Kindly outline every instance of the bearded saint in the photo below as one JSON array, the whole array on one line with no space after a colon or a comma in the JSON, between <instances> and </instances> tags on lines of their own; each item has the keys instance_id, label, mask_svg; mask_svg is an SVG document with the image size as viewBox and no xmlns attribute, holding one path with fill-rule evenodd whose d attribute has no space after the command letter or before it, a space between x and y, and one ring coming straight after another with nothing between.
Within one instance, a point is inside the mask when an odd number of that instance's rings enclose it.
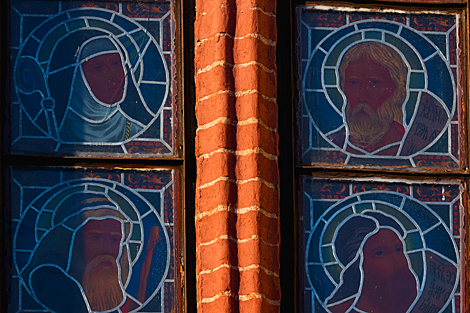
<instances>
[{"instance_id":1,"label":"bearded saint","mask_svg":"<svg viewBox=\"0 0 470 313\"><path fill-rule=\"evenodd\" d=\"M344 55L339 66L340 86L346 97L347 101L345 112L346 122L349 133L343 128L329 135L330 140L342 148L347 143L346 149L351 152L361 154L370 153L382 155L396 155L401 141L405 133L403 125L403 105L407 95L406 87L408 68L400 55L392 48L384 44L376 42L362 42L350 48Z\"/></svg>"}]
</instances>

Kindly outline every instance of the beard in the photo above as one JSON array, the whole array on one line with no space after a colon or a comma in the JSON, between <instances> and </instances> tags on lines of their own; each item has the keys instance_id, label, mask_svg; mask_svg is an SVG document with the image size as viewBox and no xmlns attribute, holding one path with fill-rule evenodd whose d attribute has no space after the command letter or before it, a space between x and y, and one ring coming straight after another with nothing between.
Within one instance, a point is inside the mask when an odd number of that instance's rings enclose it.
<instances>
[{"instance_id":1,"label":"beard","mask_svg":"<svg viewBox=\"0 0 470 313\"><path fill-rule=\"evenodd\" d=\"M354 143L358 143L361 147L379 142L388 131L389 131L391 122L394 120L398 112L393 109L394 101L393 97L392 97L375 111L366 103L359 103L353 110L350 105L346 105L346 120L350 133L350 137ZM401 107L397 110L401 111Z\"/></svg>"},{"instance_id":2,"label":"beard","mask_svg":"<svg viewBox=\"0 0 470 313\"><path fill-rule=\"evenodd\" d=\"M373 310L386 313L405 313L413 303L417 296L417 282L411 271L407 268L401 268L403 269L398 269L389 277L383 277L379 274L376 273L371 276L365 276L363 283L362 292L357 304L358 308L369 312Z\"/></svg>"},{"instance_id":3,"label":"beard","mask_svg":"<svg viewBox=\"0 0 470 313\"><path fill-rule=\"evenodd\" d=\"M112 256L106 255L100 255L94 259L87 265L83 274L82 285L91 308L94 311L100 312L109 310L117 307L122 302L124 297L122 288L119 282L119 274L116 261ZM110 262L111 266L103 266L101 262Z\"/></svg>"}]
</instances>

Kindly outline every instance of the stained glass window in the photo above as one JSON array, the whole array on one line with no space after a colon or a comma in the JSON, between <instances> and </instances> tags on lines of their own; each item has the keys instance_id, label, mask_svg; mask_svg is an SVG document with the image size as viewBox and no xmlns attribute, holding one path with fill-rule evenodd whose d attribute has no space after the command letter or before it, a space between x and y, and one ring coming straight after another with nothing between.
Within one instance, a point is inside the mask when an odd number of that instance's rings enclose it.
<instances>
[{"instance_id":1,"label":"stained glass window","mask_svg":"<svg viewBox=\"0 0 470 313\"><path fill-rule=\"evenodd\" d=\"M12 258L9 312L90 312L174 312L178 306L175 295L175 274L175 259L177 255L175 248L176 219L175 214L178 202L175 190L177 183L177 171L173 169L144 171L128 171L85 169L45 168L13 167L11 171L11 226L12 246L9 254Z\"/></svg>"},{"instance_id":2,"label":"stained glass window","mask_svg":"<svg viewBox=\"0 0 470 313\"><path fill-rule=\"evenodd\" d=\"M363 12L344 12L332 10L319 10L311 6L300 6L297 13L298 42L299 104L299 163L304 165L325 166L365 166L452 171L460 169L460 137L459 133L461 84L459 80L458 25L459 15L446 14L418 14Z\"/></svg>"},{"instance_id":3,"label":"stained glass window","mask_svg":"<svg viewBox=\"0 0 470 313\"><path fill-rule=\"evenodd\" d=\"M460 312L461 238L461 225L462 206L460 189L462 185L458 182L422 183L349 180L325 180L304 176L302 180L301 215L303 233L301 237L304 254L305 275L302 280L305 312Z\"/></svg>"},{"instance_id":4,"label":"stained glass window","mask_svg":"<svg viewBox=\"0 0 470 313\"><path fill-rule=\"evenodd\" d=\"M122 313L131 312L174 313L180 310L181 285L184 275L180 275L180 244L184 244L183 231L180 227L183 166L183 144L178 122L181 113L176 104L178 90L176 50L181 49L181 38L175 35L181 26L180 13L174 6L180 0L129 1L9 0L8 10L10 65L10 102L6 108L6 153L4 157L5 187L7 267L6 276L8 312L47 312L68 313L99 312ZM80 157L80 166L76 159L63 157ZM151 157L152 163L140 159Z\"/></svg>"},{"instance_id":5,"label":"stained glass window","mask_svg":"<svg viewBox=\"0 0 470 313\"><path fill-rule=\"evenodd\" d=\"M124 2L50 1L13 0L11 11L12 98L10 119L11 131L11 152L17 154L109 156L116 155L139 156L171 156L176 154L175 145L176 126L173 36L174 27L171 16L170 1L151 3Z\"/></svg>"},{"instance_id":6,"label":"stained glass window","mask_svg":"<svg viewBox=\"0 0 470 313\"><path fill-rule=\"evenodd\" d=\"M462 107L461 42L461 16L456 9L453 13L385 10L345 7L341 8L311 5L298 5L295 13L297 69L296 137L297 147L294 170L298 184L297 215L299 243L299 303L301 312L323 313L406 312L461 312L465 295L461 294L465 256L463 246L466 242L464 225L465 213L465 154L462 148L467 139L461 130L465 111ZM451 178L444 175L433 181L429 181L429 171L456 174ZM328 168L328 172L318 173L318 168ZM386 176L383 169L392 174Z\"/></svg>"}]
</instances>

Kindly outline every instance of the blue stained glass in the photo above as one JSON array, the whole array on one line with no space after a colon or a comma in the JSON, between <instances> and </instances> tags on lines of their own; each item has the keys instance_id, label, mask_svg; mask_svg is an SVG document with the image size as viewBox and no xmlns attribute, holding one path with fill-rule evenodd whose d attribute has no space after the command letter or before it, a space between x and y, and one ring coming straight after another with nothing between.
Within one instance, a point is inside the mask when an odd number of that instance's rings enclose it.
<instances>
[{"instance_id":1,"label":"blue stained glass","mask_svg":"<svg viewBox=\"0 0 470 313\"><path fill-rule=\"evenodd\" d=\"M417 104L417 101L419 93L417 92L410 92L409 98L406 104L405 109L407 120L406 118L406 123L409 124L413 116L414 111Z\"/></svg>"},{"instance_id":2,"label":"blue stained glass","mask_svg":"<svg viewBox=\"0 0 470 313\"><path fill-rule=\"evenodd\" d=\"M336 75L336 71L333 69L325 69L324 80L325 78L325 85L333 85L337 84Z\"/></svg>"},{"instance_id":3,"label":"blue stained glass","mask_svg":"<svg viewBox=\"0 0 470 313\"><path fill-rule=\"evenodd\" d=\"M437 218L433 215L421 205L419 203L407 199L404 205L403 210L413 218L421 228L421 229L426 230L435 225L439 222Z\"/></svg>"},{"instance_id":4,"label":"blue stained glass","mask_svg":"<svg viewBox=\"0 0 470 313\"><path fill-rule=\"evenodd\" d=\"M308 269L311 274L311 276L310 277L314 286L318 286L318 285L322 286L322 289L316 291L320 299L324 300L334 289L334 286L329 279L321 266L313 265L309 265L311 266L307 266Z\"/></svg>"},{"instance_id":5,"label":"blue stained glass","mask_svg":"<svg viewBox=\"0 0 470 313\"><path fill-rule=\"evenodd\" d=\"M298 61L302 66L297 82L301 95L298 115L303 117L299 122L299 135L302 154L297 154L299 165L322 166L327 165L335 167L354 166L401 169L455 171L460 168L459 158L455 152L462 141L454 135L446 146L443 137L451 131L450 119L459 104L455 102L459 84L455 66L457 55L453 51L459 39L448 35L457 15L446 14L429 17L418 14L385 14L374 12L335 12L332 8L328 12L313 6L302 6L297 10L300 19L296 46L304 59ZM379 107L384 106L396 107L394 115L373 123L378 118L369 114L367 127L355 119L359 111L353 111L359 104L368 110L367 106ZM352 82L350 76L371 84L378 75L382 83L382 87L361 89L362 84L358 81ZM376 90L377 98L368 92ZM441 50L453 54L448 57ZM301 40L308 35L309 41ZM435 158L426 158L431 154ZM440 144L434 145L438 139Z\"/></svg>"},{"instance_id":6,"label":"blue stained glass","mask_svg":"<svg viewBox=\"0 0 470 313\"><path fill-rule=\"evenodd\" d=\"M174 140L176 123L173 112L176 107L169 89L175 76L170 73L175 69L162 63L172 64L174 57L172 45L174 41L171 23L172 17L168 3L159 3L143 7L125 3L97 2L61 2L61 10L33 16L28 16L26 2L33 6L40 2L12 0L13 11L18 12L16 22L20 24L16 29L23 29L22 35L16 30L11 33L12 41L18 48L12 47L13 64L19 64L18 69L13 68L12 92L13 98L20 94L19 99L12 99L20 104L29 120L21 121L17 110L13 113L11 151L20 154L87 155L134 155L141 158L147 155L168 156L176 153ZM120 56L121 65L116 75L112 75L112 79L121 79L118 93L106 91L104 84L111 84L111 78L101 77L94 82L90 64L107 62ZM135 9L139 10L139 21L129 12ZM26 42L21 42L20 36L30 39ZM164 105L169 109L164 112L159 109ZM166 35L163 41L160 37L161 31ZM48 109L47 114L41 112L42 107ZM101 118L97 115L108 116L112 118ZM169 51L163 57L162 50ZM165 127L159 130L163 122Z\"/></svg>"},{"instance_id":7,"label":"blue stained glass","mask_svg":"<svg viewBox=\"0 0 470 313\"><path fill-rule=\"evenodd\" d=\"M146 53L144 57L144 61L145 67L144 72L142 77L143 81L150 80L157 82L165 82L166 78L166 73L161 55L157 48L151 44L148 48Z\"/></svg>"},{"instance_id":8,"label":"blue stained glass","mask_svg":"<svg viewBox=\"0 0 470 313\"><path fill-rule=\"evenodd\" d=\"M310 249L307 258L307 262L313 262L317 263L321 262L320 258L319 249L321 234L326 223L322 221L321 220L313 233L313 237L312 235L311 238L310 246L317 248Z\"/></svg>"},{"instance_id":9,"label":"blue stained glass","mask_svg":"<svg viewBox=\"0 0 470 313\"><path fill-rule=\"evenodd\" d=\"M323 92L305 92L305 96L306 100L309 105L309 109L313 112L312 116L317 126L324 130L327 132L337 129L342 123L342 119L339 115L330 105ZM331 117L328 119L322 118L325 116Z\"/></svg>"},{"instance_id":10,"label":"blue stained glass","mask_svg":"<svg viewBox=\"0 0 470 313\"><path fill-rule=\"evenodd\" d=\"M401 39L396 36L388 34L385 34L385 41L391 44L399 49L404 55L406 60L409 64L411 68L411 70L423 70L423 67L420 59L414 50L406 43Z\"/></svg>"},{"instance_id":11,"label":"blue stained glass","mask_svg":"<svg viewBox=\"0 0 470 313\"><path fill-rule=\"evenodd\" d=\"M37 301L33 299L31 295L26 291L28 290L23 289L23 291L21 294L22 299L21 300L21 305L22 309L27 310L41 311L45 309L41 306L41 305L37 303Z\"/></svg>"},{"instance_id":12,"label":"blue stained glass","mask_svg":"<svg viewBox=\"0 0 470 313\"><path fill-rule=\"evenodd\" d=\"M41 50L40 53L43 54L50 55L58 40L59 40L67 34L67 31L65 25L61 25L55 29L46 37L41 46ZM44 57L38 56L39 61L40 60L46 60L47 58L48 57Z\"/></svg>"},{"instance_id":13,"label":"blue stained glass","mask_svg":"<svg viewBox=\"0 0 470 313\"><path fill-rule=\"evenodd\" d=\"M333 35L329 36L321 45L322 48L326 50L327 50L331 49L334 44L345 36L354 31L356 29L352 26L348 26L350 27L346 27L341 30L337 31L338 32Z\"/></svg>"},{"instance_id":14,"label":"blue stained glass","mask_svg":"<svg viewBox=\"0 0 470 313\"><path fill-rule=\"evenodd\" d=\"M302 42L308 42L309 40L309 38L308 29L303 25L301 26L303 30L301 33L302 38ZM308 45L303 45L301 49L302 59L308 59L309 55Z\"/></svg>"},{"instance_id":15,"label":"blue stained glass","mask_svg":"<svg viewBox=\"0 0 470 313\"><path fill-rule=\"evenodd\" d=\"M435 79L430 79L428 83L428 90L432 92L443 100L450 112L452 111L454 96L454 87L452 83L451 77L448 75L444 75L442 74L448 72L447 67L443 60L441 59L439 55L437 55L425 62L429 77L433 77Z\"/></svg>"},{"instance_id":16,"label":"blue stained glass","mask_svg":"<svg viewBox=\"0 0 470 313\"><path fill-rule=\"evenodd\" d=\"M327 93L329 97L333 103L338 109L339 110L341 110L343 106L343 97L342 95L337 88L326 88L327 92Z\"/></svg>"},{"instance_id":17,"label":"blue stained glass","mask_svg":"<svg viewBox=\"0 0 470 313\"><path fill-rule=\"evenodd\" d=\"M411 72L410 75L410 80L409 87L415 89L424 89L425 87L425 77L424 73Z\"/></svg>"},{"instance_id":18,"label":"blue stained glass","mask_svg":"<svg viewBox=\"0 0 470 313\"><path fill-rule=\"evenodd\" d=\"M423 280L424 269L423 266L423 259L422 252L416 252L408 254L412 267L416 274L417 274L420 285L422 284Z\"/></svg>"},{"instance_id":19,"label":"blue stained glass","mask_svg":"<svg viewBox=\"0 0 470 313\"><path fill-rule=\"evenodd\" d=\"M140 87L143 92L145 92L145 99L147 103L149 108L152 112L157 113L160 108L160 106L162 102L163 97L164 97L166 92L167 86L158 84L146 84L142 83Z\"/></svg>"},{"instance_id":20,"label":"blue stained glass","mask_svg":"<svg viewBox=\"0 0 470 313\"><path fill-rule=\"evenodd\" d=\"M447 55L447 39L445 34L426 34L426 38L427 36L439 49L441 51L443 55Z\"/></svg>"},{"instance_id":21,"label":"blue stained glass","mask_svg":"<svg viewBox=\"0 0 470 313\"><path fill-rule=\"evenodd\" d=\"M23 231L20 227L19 235L16 241L19 246L23 247L24 250L31 250L35 248L36 243L34 234ZM28 210L24 216L23 217L22 222L23 228L33 227L35 226L35 222L38 215L37 211L32 210Z\"/></svg>"},{"instance_id":22,"label":"blue stained glass","mask_svg":"<svg viewBox=\"0 0 470 313\"><path fill-rule=\"evenodd\" d=\"M154 21L139 21L139 22L148 32L157 42L160 42L160 22Z\"/></svg>"},{"instance_id":23,"label":"blue stained glass","mask_svg":"<svg viewBox=\"0 0 470 313\"><path fill-rule=\"evenodd\" d=\"M310 31L310 42L311 50L315 49L321 40L331 33L333 31L329 30L327 30L317 29L319 30L315 30L315 32ZM305 57L308 58L309 54ZM308 49L308 47L306 44L305 47L306 45Z\"/></svg>"},{"instance_id":24,"label":"blue stained glass","mask_svg":"<svg viewBox=\"0 0 470 313\"><path fill-rule=\"evenodd\" d=\"M412 221L400 211L395 208L385 205L379 203L375 203L377 210L378 210L387 214L395 218L399 224L401 224L404 228L404 229L408 231L417 229L416 228L416 224L415 226Z\"/></svg>"},{"instance_id":25,"label":"blue stained glass","mask_svg":"<svg viewBox=\"0 0 470 313\"><path fill-rule=\"evenodd\" d=\"M341 40L332 50L326 61L325 65L328 66L336 66L337 63L340 55L344 50L345 48L353 43L358 41L362 39L362 35L359 33L355 33Z\"/></svg>"},{"instance_id":26,"label":"blue stained glass","mask_svg":"<svg viewBox=\"0 0 470 313\"><path fill-rule=\"evenodd\" d=\"M369 28L376 29L380 29L388 31L395 33L397 33L401 26L399 24L395 24L386 22L378 21L380 22L374 21L370 22L361 22L357 24L358 29L371 29Z\"/></svg>"},{"instance_id":27,"label":"blue stained glass","mask_svg":"<svg viewBox=\"0 0 470 313\"><path fill-rule=\"evenodd\" d=\"M336 283L339 283L340 281L340 275L342 271L342 268L338 265L329 265L331 266L326 266L327 271L332 275L332 277Z\"/></svg>"},{"instance_id":28,"label":"blue stained glass","mask_svg":"<svg viewBox=\"0 0 470 313\"><path fill-rule=\"evenodd\" d=\"M85 245L83 241L84 231L98 227L99 231L121 237L109 244L119 251L115 254L94 250L102 259L104 254L116 268L117 282L125 296L140 300L133 304L133 312L145 312L146 303L150 303L161 312L175 310L176 301L171 300L175 297L175 272L168 269L175 266L175 258L170 256L176 253L173 233L179 233L173 225L165 225L163 213L175 214L173 204L178 197L171 188L163 188L172 184L175 170L165 169L140 172L85 169L80 170L55 168L40 170L30 168L16 167L10 170L12 179L24 190L41 190L39 196L30 195L24 198L22 193L12 193L12 211L20 211L20 201L26 202L26 214L10 224L14 239L12 248L8 250L14 269L18 268L22 284L11 284L10 301L14 300L10 307L20 306L22 310L35 310L69 312L71 307L64 308L72 303L79 313L89 302L94 311L99 309L92 301L87 302L91 292L84 288L83 273L92 260L87 260L89 242ZM40 188L38 179L47 180L46 173L53 181L48 181L49 187ZM125 306L119 302L113 307L109 307L108 312ZM153 193L146 201L140 192ZM99 271L95 271L94 276L99 275ZM161 302L163 295L167 301ZM146 284L141 283L144 276ZM57 182L55 176L61 176ZM144 264L151 265L148 269Z\"/></svg>"},{"instance_id":29,"label":"blue stained glass","mask_svg":"<svg viewBox=\"0 0 470 313\"><path fill-rule=\"evenodd\" d=\"M407 251L411 251L424 248L423 247L423 244L419 232L413 232L415 233L410 233L406 236L405 240Z\"/></svg>"},{"instance_id":30,"label":"blue stained glass","mask_svg":"<svg viewBox=\"0 0 470 313\"><path fill-rule=\"evenodd\" d=\"M143 50L145 46L148 42L150 39L147 35L147 34L142 31L138 31L140 32L133 33L132 36L136 42L136 43L140 50Z\"/></svg>"},{"instance_id":31,"label":"blue stained glass","mask_svg":"<svg viewBox=\"0 0 470 313\"><path fill-rule=\"evenodd\" d=\"M74 20L67 22L67 26L70 32L71 32L78 29L86 27L86 24L84 20L82 19L78 19L80 20ZM88 21L89 23L95 21Z\"/></svg>"},{"instance_id":32,"label":"blue stained glass","mask_svg":"<svg viewBox=\"0 0 470 313\"><path fill-rule=\"evenodd\" d=\"M366 300L375 295L372 291L384 285L394 287L381 297L392 306L394 302L400 303L401 310L410 312L424 307L422 294L428 295L439 279L445 292L439 301L434 303L435 311L442 311L453 297L459 293L455 291L459 281L460 253L455 241L461 232L459 226L451 230L445 226L445 221L436 217L434 208L427 207L423 201L437 207L441 215L460 214L460 208L453 203L460 205L459 195L460 183L450 181L445 184L428 184L421 182L410 183L398 180L383 181L372 179L313 179L309 176L302 176L301 191L310 195L302 201L300 232L305 232L303 225L312 225L313 216L321 214L320 223L307 233L299 263L304 267L305 274L301 292L307 295L305 302L306 307L310 307L313 295L319 294L319 303L314 312L325 310L329 312L352 312L356 311L371 312L373 308L368 305ZM326 197L331 192L344 189L358 192L345 199ZM386 266L376 267L377 257L385 253L387 257L391 252L397 258L392 260ZM317 211L318 201L330 204L330 209L323 213ZM344 212L350 210L350 205L346 200L355 200L354 212L345 218ZM405 215L398 207L393 206L398 203L404 204ZM446 194L446 202L441 202L440 194ZM331 217L332 212L343 216ZM318 260L320 250L322 257ZM306 257L304 264L302 255ZM392 290L400 290L396 294ZM395 312L396 308L388 310ZM331 288L330 281L335 287Z\"/></svg>"},{"instance_id":33,"label":"blue stained glass","mask_svg":"<svg viewBox=\"0 0 470 313\"><path fill-rule=\"evenodd\" d=\"M449 144L449 140L448 131L446 130L437 142L430 147L430 148L425 151L428 152L437 152L437 153L447 148Z\"/></svg>"},{"instance_id":34,"label":"blue stained glass","mask_svg":"<svg viewBox=\"0 0 470 313\"><path fill-rule=\"evenodd\" d=\"M41 1L19 0L14 0L14 7L23 14L42 14L46 15L57 14L59 11L59 2L55 1Z\"/></svg>"},{"instance_id":35,"label":"blue stained glass","mask_svg":"<svg viewBox=\"0 0 470 313\"><path fill-rule=\"evenodd\" d=\"M358 198L354 197L351 197L351 198L343 200L340 204L342 207L346 207L358 201ZM327 220L329 220L332 216L332 215L336 213L336 210L333 210L333 209L324 215L324 219ZM317 212L317 208L318 204L316 202L315 204L315 212ZM331 206L331 204L327 203L323 204L326 206Z\"/></svg>"},{"instance_id":36,"label":"blue stained glass","mask_svg":"<svg viewBox=\"0 0 470 313\"><path fill-rule=\"evenodd\" d=\"M26 56L30 56L35 57L36 52L39 46L39 44L36 40L32 39L31 39L27 41L26 42L22 50L22 54Z\"/></svg>"},{"instance_id":37,"label":"blue stained glass","mask_svg":"<svg viewBox=\"0 0 470 313\"><path fill-rule=\"evenodd\" d=\"M417 50L420 55L422 59L426 59L428 57L433 53L437 51L436 50L427 40L408 29L404 28L401 32L401 36L406 40Z\"/></svg>"},{"instance_id":38,"label":"blue stained glass","mask_svg":"<svg viewBox=\"0 0 470 313\"><path fill-rule=\"evenodd\" d=\"M117 24L118 26L122 27L125 31L130 32L136 29L136 26L128 21L128 20L123 18L119 16L115 16L113 20L113 22Z\"/></svg>"},{"instance_id":39,"label":"blue stained glass","mask_svg":"<svg viewBox=\"0 0 470 313\"><path fill-rule=\"evenodd\" d=\"M118 35L122 33L122 31L108 22L106 22L99 20L89 20L88 22L91 27L95 27L104 30L106 30L114 34L114 35Z\"/></svg>"},{"instance_id":40,"label":"blue stained glass","mask_svg":"<svg viewBox=\"0 0 470 313\"><path fill-rule=\"evenodd\" d=\"M313 71L311 74L311 69L317 68L318 64L322 64L323 61L325 57L324 53L318 50L317 50L311 59L307 70L309 75L305 75L305 88L308 89L322 89L321 80L321 71Z\"/></svg>"},{"instance_id":41,"label":"blue stained glass","mask_svg":"<svg viewBox=\"0 0 470 313\"><path fill-rule=\"evenodd\" d=\"M72 10L68 11L70 15L71 18L73 18L85 16L92 18L101 18L106 20L110 20L112 17L114 13L112 11L95 9L85 9L87 10L82 9L78 9L76 10ZM117 17L116 15L115 18Z\"/></svg>"},{"instance_id":42,"label":"blue stained glass","mask_svg":"<svg viewBox=\"0 0 470 313\"><path fill-rule=\"evenodd\" d=\"M444 222L447 227L451 228L450 222L450 218L448 210L448 205L429 204L428 205L433 211L439 215L439 216Z\"/></svg>"},{"instance_id":43,"label":"blue stained glass","mask_svg":"<svg viewBox=\"0 0 470 313\"><path fill-rule=\"evenodd\" d=\"M328 313L327 312L321 305L317 298L315 296L314 303L315 307L315 311L312 312L324 313Z\"/></svg>"},{"instance_id":44,"label":"blue stained glass","mask_svg":"<svg viewBox=\"0 0 470 313\"><path fill-rule=\"evenodd\" d=\"M43 23L34 33L34 35L38 40L42 40L45 35L55 26L58 24L67 20L67 15L65 14L61 14L54 18Z\"/></svg>"},{"instance_id":45,"label":"blue stained glass","mask_svg":"<svg viewBox=\"0 0 470 313\"><path fill-rule=\"evenodd\" d=\"M56 73L49 76L49 85L50 91L56 100L57 103L67 103L70 96L70 90L61 88L62 85L61 82L71 82L73 78L75 72L74 68L67 68L62 71ZM61 117L65 114L66 107L62 106L56 106L56 116Z\"/></svg>"},{"instance_id":46,"label":"blue stained glass","mask_svg":"<svg viewBox=\"0 0 470 313\"><path fill-rule=\"evenodd\" d=\"M20 18L17 12L18 11L12 10L10 16L11 29L12 29L11 43L12 47L19 47L20 43L20 31L21 23Z\"/></svg>"},{"instance_id":47,"label":"blue stained glass","mask_svg":"<svg viewBox=\"0 0 470 313\"><path fill-rule=\"evenodd\" d=\"M42 61L43 60L50 60L49 71L53 71L58 70L70 65L70 63L74 61L77 51L82 44L86 41L90 40L91 38L100 36L107 35L105 32L98 30L84 30L79 32L76 32L62 39L58 42L52 57L52 59L50 55L44 54L43 55L41 50L38 59Z\"/></svg>"},{"instance_id":48,"label":"blue stained glass","mask_svg":"<svg viewBox=\"0 0 470 313\"><path fill-rule=\"evenodd\" d=\"M399 207L400 207L403 200L401 196L394 194L383 192L385 193L377 193L373 192L375 193L369 193L363 194L361 195L361 199L362 201L369 200L375 200L384 201L394 205L394 206Z\"/></svg>"},{"instance_id":49,"label":"blue stained glass","mask_svg":"<svg viewBox=\"0 0 470 313\"><path fill-rule=\"evenodd\" d=\"M382 38L382 34L384 33L377 31L366 31L364 34L364 38L367 39L372 39L381 40ZM388 35L387 33L386 35Z\"/></svg>"},{"instance_id":50,"label":"blue stained glass","mask_svg":"<svg viewBox=\"0 0 470 313\"><path fill-rule=\"evenodd\" d=\"M424 235L428 248L438 251L443 255L453 261L457 263L457 256L454 248L452 239L448 237L448 233L445 228L441 224Z\"/></svg>"}]
</instances>

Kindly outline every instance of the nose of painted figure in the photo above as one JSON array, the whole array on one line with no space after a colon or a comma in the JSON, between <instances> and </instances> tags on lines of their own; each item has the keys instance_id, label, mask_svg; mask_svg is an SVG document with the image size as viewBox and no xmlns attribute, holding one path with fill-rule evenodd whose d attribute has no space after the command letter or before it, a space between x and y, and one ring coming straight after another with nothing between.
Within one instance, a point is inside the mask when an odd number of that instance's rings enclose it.
<instances>
[{"instance_id":1,"label":"nose of painted figure","mask_svg":"<svg viewBox=\"0 0 470 313\"><path fill-rule=\"evenodd\" d=\"M396 89L395 83L391 77L389 70L377 62L362 56L357 60L349 63L349 64L345 71L344 80L342 83L342 87L347 99L348 104L353 109L360 103L369 105L372 110L376 110L384 104L394 93Z\"/></svg>"}]
</instances>

